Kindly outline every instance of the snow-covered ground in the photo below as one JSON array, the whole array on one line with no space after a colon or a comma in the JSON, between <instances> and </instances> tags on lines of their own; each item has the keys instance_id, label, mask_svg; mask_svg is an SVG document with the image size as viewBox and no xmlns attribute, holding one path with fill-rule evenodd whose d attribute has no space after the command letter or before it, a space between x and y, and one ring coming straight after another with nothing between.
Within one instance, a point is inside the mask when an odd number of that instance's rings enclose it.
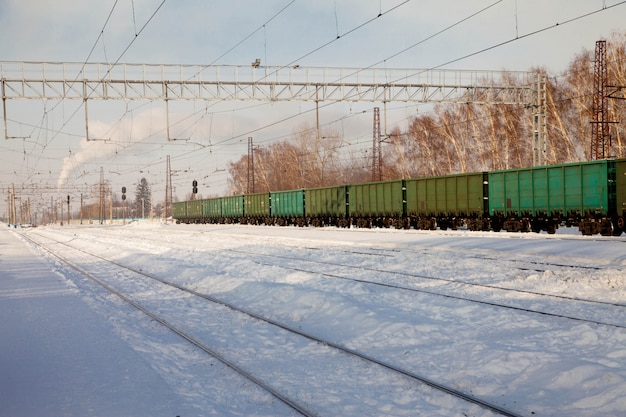
<instances>
[{"instance_id":1,"label":"snow-covered ground","mask_svg":"<svg viewBox=\"0 0 626 417\"><path fill-rule=\"evenodd\" d=\"M63 415L125 416L130 415L296 415L294 411L239 375L27 241L25 237L38 241L115 287L282 392L323 416L435 415L450 416L495 414L335 351L331 347L293 336L284 330L163 286L157 286L67 246L78 248L203 293L324 340L348 348L524 416L614 416L626 414L626 238L584 237L567 228L553 235L491 233L261 227L234 225L178 225L143 222L120 226L54 226L0 231L0 304L3 317L38 313L23 307L24 284L2 278L23 276L28 271L53 272L57 283L46 294L63 294L64 333L79 339L103 337L97 352L104 360L82 359L89 365L77 366L71 353L73 344L65 342L55 368L66 370L87 389L53 398L50 394L28 392L28 378L37 378L40 363L26 370L32 352L15 350L15 345L29 340L8 341L7 336L19 334L25 320L1 324L0 415L33 415L19 409L63 411ZM36 334L54 347L56 332L45 333L50 325L28 319ZM86 383L101 375L111 381L123 374L123 385ZM19 269L13 264L9 275L6 262L13 254L22 256ZM89 410L79 406L87 397L93 402ZM82 319L99 324L83 329ZM84 340L75 348L90 349ZM9 234L24 238L7 241ZM35 280L29 294L37 292Z\"/></svg>"}]
</instances>

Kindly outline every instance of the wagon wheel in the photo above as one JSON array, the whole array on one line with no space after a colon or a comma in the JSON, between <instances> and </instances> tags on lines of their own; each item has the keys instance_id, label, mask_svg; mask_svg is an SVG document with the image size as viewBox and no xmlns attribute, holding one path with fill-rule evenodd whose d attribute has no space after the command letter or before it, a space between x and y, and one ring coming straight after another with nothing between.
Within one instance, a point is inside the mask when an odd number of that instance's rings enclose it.
<instances>
[{"instance_id":1,"label":"wagon wheel","mask_svg":"<svg viewBox=\"0 0 626 417\"><path fill-rule=\"evenodd\" d=\"M620 236L621 234L624 230L626 221L625 220L623 216L618 216L618 218L614 221L614 225L613 236Z\"/></svg>"},{"instance_id":2,"label":"wagon wheel","mask_svg":"<svg viewBox=\"0 0 626 417\"><path fill-rule=\"evenodd\" d=\"M601 229L600 234L603 236L612 236L614 230L613 225L610 219L601 219Z\"/></svg>"}]
</instances>

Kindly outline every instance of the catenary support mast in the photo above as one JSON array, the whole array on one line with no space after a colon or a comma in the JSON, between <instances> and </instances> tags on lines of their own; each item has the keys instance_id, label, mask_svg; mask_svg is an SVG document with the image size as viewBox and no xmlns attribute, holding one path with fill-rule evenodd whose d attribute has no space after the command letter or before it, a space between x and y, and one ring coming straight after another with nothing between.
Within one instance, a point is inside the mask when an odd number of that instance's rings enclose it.
<instances>
[{"instance_id":1,"label":"catenary support mast","mask_svg":"<svg viewBox=\"0 0 626 417\"><path fill-rule=\"evenodd\" d=\"M181 100L222 101L226 100L247 101L373 102L436 103L521 104L534 109L533 117L536 140L532 143L537 152L534 158L535 164L542 164L541 149L545 149L545 78L538 80L536 72L511 72L489 71L369 68L329 68L292 66L286 67L263 67L263 75L257 75L259 66L221 66L78 63L12 62L0 62L0 76L5 132L5 138L10 138L7 126L7 100L16 99L47 100L84 100L86 138L89 130L88 102L92 100L156 100L165 102L168 108L170 101Z\"/></svg>"}]
</instances>

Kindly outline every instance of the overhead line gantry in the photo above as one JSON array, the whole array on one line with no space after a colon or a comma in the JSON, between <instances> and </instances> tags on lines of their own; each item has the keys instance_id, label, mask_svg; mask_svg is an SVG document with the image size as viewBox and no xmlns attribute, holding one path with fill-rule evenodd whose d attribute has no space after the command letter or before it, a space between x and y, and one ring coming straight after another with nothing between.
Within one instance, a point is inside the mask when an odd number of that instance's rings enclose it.
<instances>
[{"instance_id":1,"label":"overhead line gantry","mask_svg":"<svg viewBox=\"0 0 626 417\"><path fill-rule=\"evenodd\" d=\"M88 140L89 121L87 104L89 100L163 100L168 107L169 101L289 101L342 102L466 103L523 105L531 109L533 116L533 161L535 165L543 165L545 156L546 84L544 75L533 72L511 72L434 69L342 68L301 67L297 65L288 67L171 65L157 64L55 63L51 62L0 62L0 72L5 138L9 137L7 131L7 100L18 99L43 100L82 100L85 104L85 126Z\"/></svg>"}]
</instances>

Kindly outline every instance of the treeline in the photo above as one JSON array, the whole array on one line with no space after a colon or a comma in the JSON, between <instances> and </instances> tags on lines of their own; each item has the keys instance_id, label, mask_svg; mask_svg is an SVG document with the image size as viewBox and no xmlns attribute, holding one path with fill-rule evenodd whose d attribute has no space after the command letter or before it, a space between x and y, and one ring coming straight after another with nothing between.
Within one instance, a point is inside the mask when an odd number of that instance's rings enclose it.
<instances>
[{"instance_id":1,"label":"treeline","mask_svg":"<svg viewBox=\"0 0 626 417\"><path fill-rule=\"evenodd\" d=\"M532 112L522 105L492 105L468 103L437 105L432 113L415 116L410 122L407 131L394 130L382 146L382 179L405 178L487 170L527 167L532 165ZM254 150L254 192L324 186L367 181L371 181L371 159L366 162L361 154L346 154L341 136L329 132L321 132L305 127L289 140ZM556 76L547 74L545 69L535 69L547 75L547 147L546 162L550 164L590 160L591 154L595 50L583 50L573 58L565 72ZM607 41L606 55L609 91L616 97L609 99L609 114L612 157L626 157L626 128L621 122L626 120L626 88L620 89L626 85L626 33L614 33ZM236 194L247 192L250 185L248 171L249 165L248 156L244 155L237 161L230 164L229 192Z\"/></svg>"}]
</instances>

